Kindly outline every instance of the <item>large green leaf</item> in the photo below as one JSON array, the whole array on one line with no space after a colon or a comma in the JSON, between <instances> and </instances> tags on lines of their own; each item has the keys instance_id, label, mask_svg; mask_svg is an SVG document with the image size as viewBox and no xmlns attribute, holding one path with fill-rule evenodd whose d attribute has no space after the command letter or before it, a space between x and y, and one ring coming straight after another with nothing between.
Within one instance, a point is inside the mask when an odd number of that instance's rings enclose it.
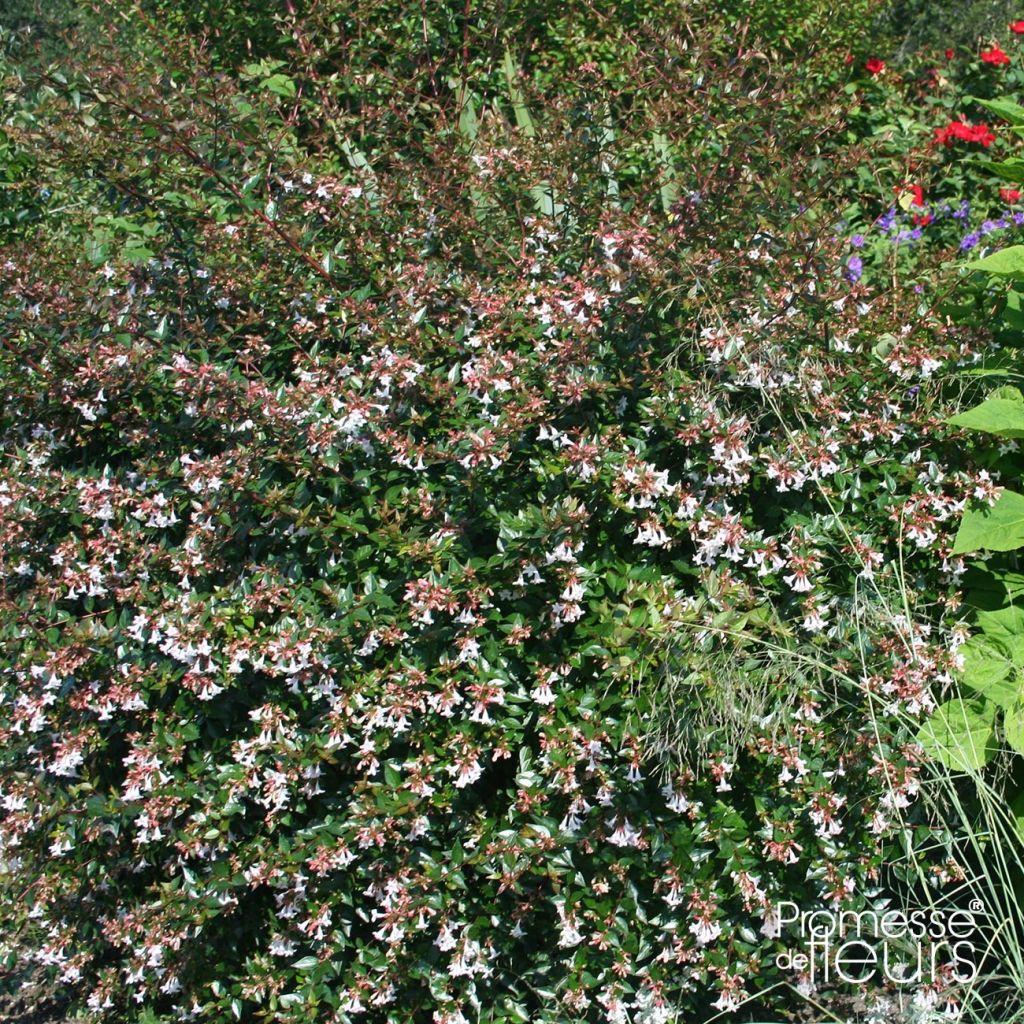
<instances>
[{"instance_id":1,"label":"large green leaf","mask_svg":"<svg viewBox=\"0 0 1024 1024\"><path fill-rule=\"evenodd\" d=\"M980 260L970 262L965 265L968 270L984 271L995 275L1017 277L1024 277L1024 246L1017 245L1005 248L989 255Z\"/></svg>"},{"instance_id":2,"label":"large green leaf","mask_svg":"<svg viewBox=\"0 0 1024 1024\"><path fill-rule=\"evenodd\" d=\"M980 404L946 421L953 425L985 432L1008 438L1024 438L1024 396L1017 388L1008 386L997 389Z\"/></svg>"},{"instance_id":3,"label":"large green leaf","mask_svg":"<svg viewBox=\"0 0 1024 1024\"><path fill-rule=\"evenodd\" d=\"M952 770L968 771L981 769L996 752L993 734L995 705L979 700L966 701L961 698L956 698L941 705L919 731L917 739L927 753Z\"/></svg>"},{"instance_id":4,"label":"large green leaf","mask_svg":"<svg viewBox=\"0 0 1024 1024\"><path fill-rule=\"evenodd\" d=\"M995 608L1002 607L1024 594L1024 573L1004 569L994 570L978 563L968 567L963 579L967 600L973 607L986 608Z\"/></svg>"},{"instance_id":5,"label":"large green leaf","mask_svg":"<svg viewBox=\"0 0 1024 1024\"><path fill-rule=\"evenodd\" d=\"M971 161L990 173L1004 180L1016 183L1024 183L1024 159L1016 158L1010 158L1002 162L979 160Z\"/></svg>"},{"instance_id":6,"label":"large green leaf","mask_svg":"<svg viewBox=\"0 0 1024 1024\"><path fill-rule=\"evenodd\" d=\"M990 99L975 99L976 103L1014 125L1024 125L1024 107L1008 99L1000 98Z\"/></svg>"},{"instance_id":7,"label":"large green leaf","mask_svg":"<svg viewBox=\"0 0 1024 1024\"><path fill-rule=\"evenodd\" d=\"M966 642L960 650L964 663L962 675L964 683L973 690L1004 708L1011 708L1018 700L1020 689L1017 675L1010 651L996 639L984 636L975 636Z\"/></svg>"},{"instance_id":8,"label":"large green leaf","mask_svg":"<svg viewBox=\"0 0 1024 1024\"><path fill-rule=\"evenodd\" d=\"M979 609L975 616L978 627L987 636L997 638L1009 649L1016 663L1021 665L1024 652L1024 606L1011 604L999 608L990 607Z\"/></svg>"},{"instance_id":9,"label":"large green leaf","mask_svg":"<svg viewBox=\"0 0 1024 1024\"><path fill-rule=\"evenodd\" d=\"M984 549L995 551L1010 551L1024 546L1024 495L1004 489L994 506L977 509L967 509L964 514L953 547L953 553L958 554L977 551Z\"/></svg>"},{"instance_id":10,"label":"large green leaf","mask_svg":"<svg viewBox=\"0 0 1024 1024\"><path fill-rule=\"evenodd\" d=\"M1000 314L1000 318L1007 328L1016 331L1024 330L1024 293L1012 289L1006 295L1005 304ZM1004 353L1004 359L1009 356L1009 368L1019 371L1019 356L1015 353Z\"/></svg>"},{"instance_id":11,"label":"large green leaf","mask_svg":"<svg viewBox=\"0 0 1024 1024\"><path fill-rule=\"evenodd\" d=\"M1017 703L1007 710L1004 719L1004 733L1006 740L1010 747L1019 753L1024 753L1024 705Z\"/></svg>"}]
</instances>

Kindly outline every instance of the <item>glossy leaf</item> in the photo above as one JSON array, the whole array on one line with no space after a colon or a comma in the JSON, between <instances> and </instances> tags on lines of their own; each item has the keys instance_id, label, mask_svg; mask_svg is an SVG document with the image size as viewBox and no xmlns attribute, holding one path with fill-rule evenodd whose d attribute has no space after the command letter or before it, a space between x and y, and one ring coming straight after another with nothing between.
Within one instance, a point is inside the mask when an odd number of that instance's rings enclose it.
<instances>
[{"instance_id":1,"label":"glossy leaf","mask_svg":"<svg viewBox=\"0 0 1024 1024\"><path fill-rule=\"evenodd\" d=\"M968 508L964 514L953 547L954 555L982 550L999 551L1010 551L1024 546L1024 495L1005 489L992 507Z\"/></svg>"}]
</instances>

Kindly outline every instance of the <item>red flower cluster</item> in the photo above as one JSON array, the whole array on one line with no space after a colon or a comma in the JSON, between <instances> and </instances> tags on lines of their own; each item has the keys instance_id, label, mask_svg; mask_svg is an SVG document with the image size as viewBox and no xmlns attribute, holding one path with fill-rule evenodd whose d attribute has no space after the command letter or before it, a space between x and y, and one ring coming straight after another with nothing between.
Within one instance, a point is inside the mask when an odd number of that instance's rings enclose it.
<instances>
[{"instance_id":1,"label":"red flower cluster","mask_svg":"<svg viewBox=\"0 0 1024 1024\"><path fill-rule=\"evenodd\" d=\"M980 55L981 60L992 65L1008 65L1010 62L1010 58L997 44L991 49L986 51L982 51Z\"/></svg>"},{"instance_id":2,"label":"red flower cluster","mask_svg":"<svg viewBox=\"0 0 1024 1024\"><path fill-rule=\"evenodd\" d=\"M1016 34L1024 34L1024 20L1019 20L1011 23L1009 26L1010 31Z\"/></svg>"},{"instance_id":3,"label":"red flower cluster","mask_svg":"<svg viewBox=\"0 0 1024 1024\"><path fill-rule=\"evenodd\" d=\"M1020 200L1022 194L1020 190L1011 188L1003 188L999 190L999 196L1002 201L1009 203L1014 203ZM1018 24L1024 25L1024 21Z\"/></svg>"},{"instance_id":4,"label":"red flower cluster","mask_svg":"<svg viewBox=\"0 0 1024 1024\"><path fill-rule=\"evenodd\" d=\"M873 76L882 72L886 66L884 61L876 57L872 57L867 60L865 64L865 69Z\"/></svg>"},{"instance_id":5,"label":"red flower cluster","mask_svg":"<svg viewBox=\"0 0 1024 1024\"><path fill-rule=\"evenodd\" d=\"M945 56L947 60L954 58L955 52L953 48L947 48L945 51Z\"/></svg>"},{"instance_id":6,"label":"red flower cluster","mask_svg":"<svg viewBox=\"0 0 1024 1024\"><path fill-rule=\"evenodd\" d=\"M979 143L986 148L997 138L987 125L983 124L973 125L961 120L962 121L952 121L946 127L935 129L935 141L940 144L951 145L956 140Z\"/></svg>"}]
</instances>

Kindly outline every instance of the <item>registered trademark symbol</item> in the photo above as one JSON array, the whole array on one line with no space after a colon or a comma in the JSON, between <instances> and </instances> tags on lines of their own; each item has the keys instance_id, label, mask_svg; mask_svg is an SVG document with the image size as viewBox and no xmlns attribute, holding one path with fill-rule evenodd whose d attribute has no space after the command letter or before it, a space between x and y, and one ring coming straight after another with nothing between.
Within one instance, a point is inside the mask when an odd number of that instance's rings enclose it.
<instances>
[{"instance_id":1,"label":"registered trademark symbol","mask_svg":"<svg viewBox=\"0 0 1024 1024\"><path fill-rule=\"evenodd\" d=\"M972 912L979 913L984 912L984 903L979 899L974 899L969 903L969 908Z\"/></svg>"}]
</instances>

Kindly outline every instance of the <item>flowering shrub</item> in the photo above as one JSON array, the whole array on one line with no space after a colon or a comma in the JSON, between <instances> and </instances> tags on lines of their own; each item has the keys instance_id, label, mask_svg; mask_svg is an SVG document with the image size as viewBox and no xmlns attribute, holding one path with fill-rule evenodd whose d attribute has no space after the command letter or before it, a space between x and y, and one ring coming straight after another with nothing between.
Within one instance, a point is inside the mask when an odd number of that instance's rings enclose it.
<instances>
[{"instance_id":1,"label":"flowering shrub","mask_svg":"<svg viewBox=\"0 0 1024 1024\"><path fill-rule=\"evenodd\" d=\"M917 729L953 677L963 559L952 547L961 511L990 482L949 435L937 376L984 351L990 339L910 288L872 289L832 212L859 204L863 136L847 137L842 83L815 97L816 112L777 101L799 86L753 51L714 36L698 48L670 30L632 38L611 83L598 63L584 63L540 104L511 50L470 76L438 38L359 36L359 15L342 6L289 22L285 58L255 58L235 75L220 73L190 39L66 67L7 119L12 139L70 211L43 204L35 228L6 248L3 445L4 713L0 718L3 906L15 937L0 941L12 973L45 967L85 1020L629 1020L707 1019L782 981L824 999L808 972L781 967L780 900L836 910L884 905L920 783ZM675 714L701 743L659 742L667 680ZM942 977L919 994L925 1007L956 1001ZM939 853L926 866L937 883L958 878ZM714 670L740 657L752 662L737 679ZM924 186L910 186L909 216L921 216Z\"/></svg>"}]
</instances>

